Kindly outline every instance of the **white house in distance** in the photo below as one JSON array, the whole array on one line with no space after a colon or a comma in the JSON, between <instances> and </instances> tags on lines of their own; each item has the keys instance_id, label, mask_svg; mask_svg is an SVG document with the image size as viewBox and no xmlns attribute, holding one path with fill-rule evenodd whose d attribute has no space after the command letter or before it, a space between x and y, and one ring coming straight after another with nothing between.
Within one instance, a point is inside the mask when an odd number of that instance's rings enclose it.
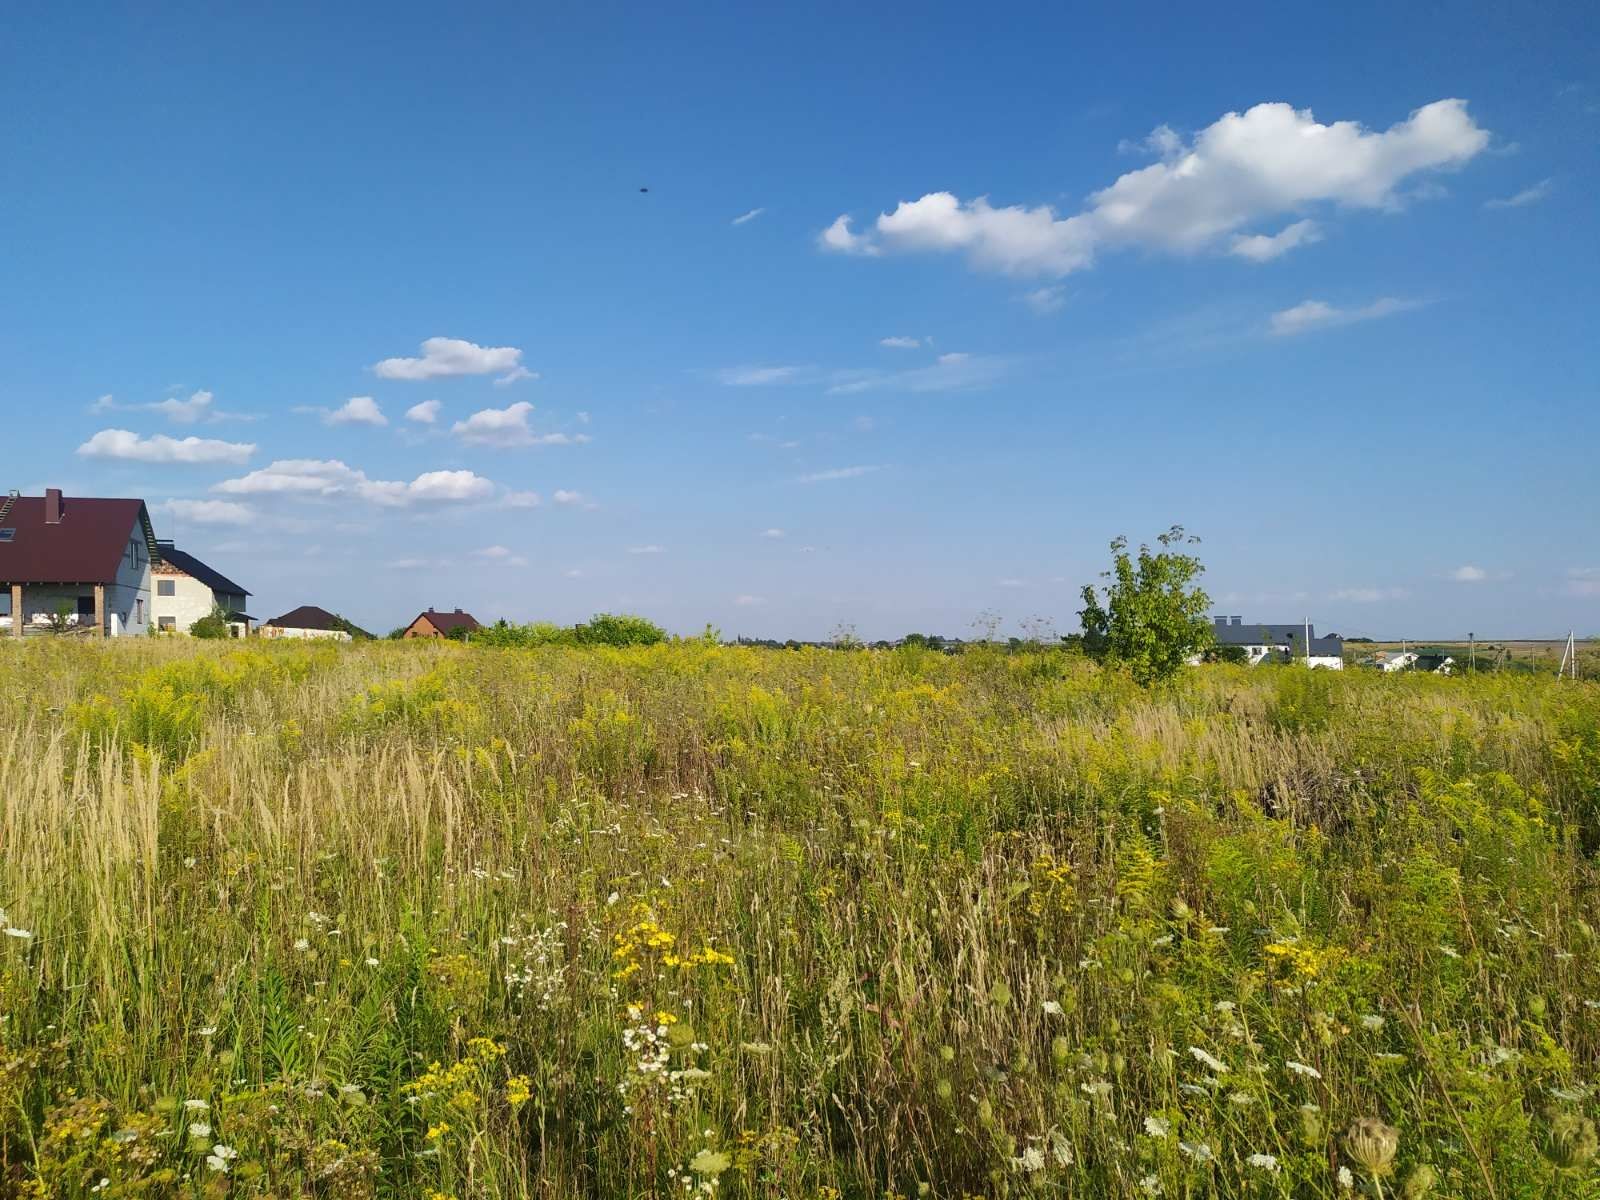
<instances>
[{"instance_id":1,"label":"white house in distance","mask_svg":"<svg viewBox=\"0 0 1600 1200\"><path fill-rule=\"evenodd\" d=\"M160 559L153 567L154 589L152 608L156 628L163 631L188 632L194 623L219 608L229 616L229 625L234 637L247 636L251 619L244 609L248 591L187 552L177 549L171 541L162 540L157 543Z\"/></svg>"},{"instance_id":2,"label":"white house in distance","mask_svg":"<svg viewBox=\"0 0 1600 1200\"><path fill-rule=\"evenodd\" d=\"M66 497L59 489L50 488L40 497L27 497L14 490L0 501L0 629L15 637L52 630L63 613L65 628L100 637L145 634L150 620L152 564L160 558L149 514L142 499Z\"/></svg>"},{"instance_id":3,"label":"white house in distance","mask_svg":"<svg viewBox=\"0 0 1600 1200\"><path fill-rule=\"evenodd\" d=\"M1245 624L1239 615L1214 617L1214 636L1219 645L1241 646L1245 650L1249 664L1253 666L1269 659L1275 654L1285 657L1293 656L1300 659L1309 667L1334 670L1344 669L1343 639L1336 635L1317 637L1310 622L1287 624Z\"/></svg>"},{"instance_id":4,"label":"white house in distance","mask_svg":"<svg viewBox=\"0 0 1600 1200\"><path fill-rule=\"evenodd\" d=\"M352 640L352 635L334 614L314 605L303 605L262 624L258 630L259 636L266 638L303 639L324 639L348 642Z\"/></svg>"}]
</instances>

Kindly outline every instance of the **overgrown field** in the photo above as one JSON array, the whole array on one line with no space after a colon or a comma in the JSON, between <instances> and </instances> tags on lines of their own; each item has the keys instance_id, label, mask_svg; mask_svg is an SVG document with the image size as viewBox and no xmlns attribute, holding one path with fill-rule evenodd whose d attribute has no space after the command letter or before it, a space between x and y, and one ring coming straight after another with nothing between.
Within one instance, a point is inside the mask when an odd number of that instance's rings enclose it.
<instances>
[{"instance_id":1,"label":"overgrown field","mask_svg":"<svg viewBox=\"0 0 1600 1200\"><path fill-rule=\"evenodd\" d=\"M686 644L631 650L499 651L457 646L58 645L0 646L0 1196L828 1197L1383 1196L1600 1196L1592 1143L1600 1070L1600 687L1542 679L1397 677L1221 667L1192 670L1170 691L1146 692L1067 654L766 651Z\"/></svg>"}]
</instances>

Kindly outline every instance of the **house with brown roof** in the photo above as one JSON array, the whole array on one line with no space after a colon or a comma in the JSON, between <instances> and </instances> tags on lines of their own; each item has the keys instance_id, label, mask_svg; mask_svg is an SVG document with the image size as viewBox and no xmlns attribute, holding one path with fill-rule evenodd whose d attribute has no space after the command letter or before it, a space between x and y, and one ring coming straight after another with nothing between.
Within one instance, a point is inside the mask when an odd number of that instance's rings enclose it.
<instances>
[{"instance_id":1,"label":"house with brown roof","mask_svg":"<svg viewBox=\"0 0 1600 1200\"><path fill-rule=\"evenodd\" d=\"M258 635L265 638L324 639L349 642L356 635L368 638L372 636L337 615L315 605L303 605L263 623L258 630Z\"/></svg>"},{"instance_id":2,"label":"house with brown roof","mask_svg":"<svg viewBox=\"0 0 1600 1200\"><path fill-rule=\"evenodd\" d=\"M472 615L457 607L451 612L439 612L430 607L405 628L402 634L403 639L448 637L458 630L470 633L482 628Z\"/></svg>"},{"instance_id":3,"label":"house with brown roof","mask_svg":"<svg viewBox=\"0 0 1600 1200\"><path fill-rule=\"evenodd\" d=\"M15 490L0 500L0 630L13 636L62 630L100 637L136 635L147 633L151 612L152 567L160 557L149 513L142 500L64 496L60 489L50 488L41 496L23 496Z\"/></svg>"}]
</instances>

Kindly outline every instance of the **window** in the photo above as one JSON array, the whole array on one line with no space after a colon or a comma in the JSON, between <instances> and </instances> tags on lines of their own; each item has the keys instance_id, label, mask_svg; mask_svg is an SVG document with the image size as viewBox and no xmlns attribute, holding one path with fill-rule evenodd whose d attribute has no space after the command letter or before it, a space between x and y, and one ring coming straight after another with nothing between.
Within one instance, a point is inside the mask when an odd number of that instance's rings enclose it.
<instances>
[{"instance_id":1,"label":"window","mask_svg":"<svg viewBox=\"0 0 1600 1200\"><path fill-rule=\"evenodd\" d=\"M93 595L85 596L81 595L76 598L76 610L79 618L92 618L95 610Z\"/></svg>"},{"instance_id":2,"label":"window","mask_svg":"<svg viewBox=\"0 0 1600 1200\"><path fill-rule=\"evenodd\" d=\"M175 596L175 580L171 579L161 579L157 581L157 595L168 597Z\"/></svg>"},{"instance_id":3,"label":"window","mask_svg":"<svg viewBox=\"0 0 1600 1200\"><path fill-rule=\"evenodd\" d=\"M160 616L158 619L158 628L165 630L175 630L175 624L176 620L174 616Z\"/></svg>"},{"instance_id":4,"label":"window","mask_svg":"<svg viewBox=\"0 0 1600 1200\"><path fill-rule=\"evenodd\" d=\"M135 611L134 622L141 625L145 623L144 608L144 601L142 597L135 600Z\"/></svg>"},{"instance_id":5,"label":"window","mask_svg":"<svg viewBox=\"0 0 1600 1200\"><path fill-rule=\"evenodd\" d=\"M7 528L0 528L0 542L9 542L13 541L16 530L9 527Z\"/></svg>"}]
</instances>

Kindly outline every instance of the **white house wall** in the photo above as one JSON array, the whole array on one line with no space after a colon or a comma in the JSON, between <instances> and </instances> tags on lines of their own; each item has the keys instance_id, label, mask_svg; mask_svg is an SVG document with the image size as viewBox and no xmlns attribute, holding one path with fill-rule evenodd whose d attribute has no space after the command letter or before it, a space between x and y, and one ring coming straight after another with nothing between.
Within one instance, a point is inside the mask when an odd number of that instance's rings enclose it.
<instances>
[{"instance_id":1,"label":"white house wall","mask_svg":"<svg viewBox=\"0 0 1600 1200\"><path fill-rule=\"evenodd\" d=\"M173 617L173 628L179 632L187 632L195 622L209 615L216 601L212 588L195 578L187 575L158 574L154 576L155 594L152 601L156 627L163 628L161 618ZM174 596L159 595L161 584L170 582L174 585Z\"/></svg>"}]
</instances>

